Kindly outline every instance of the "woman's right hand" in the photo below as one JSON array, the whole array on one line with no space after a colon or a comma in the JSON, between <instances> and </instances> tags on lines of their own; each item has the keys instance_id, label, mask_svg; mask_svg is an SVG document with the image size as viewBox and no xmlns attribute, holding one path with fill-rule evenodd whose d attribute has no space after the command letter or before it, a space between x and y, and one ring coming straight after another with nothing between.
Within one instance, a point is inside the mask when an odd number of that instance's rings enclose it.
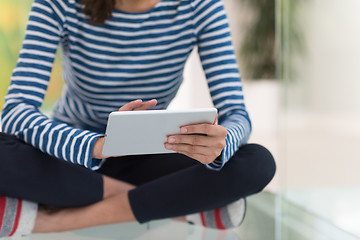
<instances>
[{"instance_id":1,"label":"woman's right hand","mask_svg":"<svg viewBox=\"0 0 360 240\"><path fill-rule=\"evenodd\" d=\"M156 106L157 102L157 100L155 99L149 100L151 101L144 102L140 99L136 100L135 100L126 104L119 109L119 111L133 111L144 110L148 110ZM101 138L98 138L94 145L92 156L93 158L100 159L108 158L110 156L106 156L102 155L102 150L104 141L104 137L99 137Z\"/></svg>"}]
</instances>

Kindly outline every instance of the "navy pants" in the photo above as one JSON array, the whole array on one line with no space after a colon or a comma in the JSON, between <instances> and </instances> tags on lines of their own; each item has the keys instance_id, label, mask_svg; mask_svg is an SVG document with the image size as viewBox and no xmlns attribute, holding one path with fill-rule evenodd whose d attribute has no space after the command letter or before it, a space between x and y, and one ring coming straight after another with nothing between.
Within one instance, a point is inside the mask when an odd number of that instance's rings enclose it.
<instances>
[{"instance_id":1,"label":"navy pants","mask_svg":"<svg viewBox=\"0 0 360 240\"><path fill-rule=\"evenodd\" d=\"M260 191L270 182L275 173L275 162L269 151L260 145L250 144L241 147L223 168L221 171L213 171L208 169L203 165L192 159L180 154L166 154L131 156L108 159L101 169L95 172L85 168L50 156L19 140L15 137L0 132L0 195L25 199L43 204L59 207L74 207L87 205L102 200L103 194L103 185L102 174L139 186L129 192L130 205L137 220L142 223L152 220L179 216L220 207Z\"/></svg>"}]
</instances>

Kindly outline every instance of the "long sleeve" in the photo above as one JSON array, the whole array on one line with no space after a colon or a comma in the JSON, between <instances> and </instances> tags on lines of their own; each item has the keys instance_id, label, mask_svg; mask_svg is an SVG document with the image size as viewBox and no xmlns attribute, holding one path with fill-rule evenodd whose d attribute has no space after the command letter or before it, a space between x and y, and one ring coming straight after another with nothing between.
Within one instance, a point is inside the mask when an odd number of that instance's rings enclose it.
<instances>
[{"instance_id":1,"label":"long sleeve","mask_svg":"<svg viewBox=\"0 0 360 240\"><path fill-rule=\"evenodd\" d=\"M91 155L94 143L101 134L75 128L66 124L57 122L50 119L39 111L47 89L56 52L62 36L64 32L63 26L65 25L66 1L39 0L35 0L30 13L22 49L16 66L13 72L4 107L2 114L2 128L3 132L17 136L20 139L44 152L61 159L77 164L83 165L89 168L95 168L100 164L100 160L92 159Z\"/></svg>"},{"instance_id":2,"label":"long sleeve","mask_svg":"<svg viewBox=\"0 0 360 240\"><path fill-rule=\"evenodd\" d=\"M248 113L245 107L241 80L233 48L229 26L222 0L196 0L193 2L194 16L194 22L198 45L198 50L203 68L206 76L212 100L219 112L218 123L226 128L228 132L226 139L226 146L223 150L222 156L206 167L215 170L220 170L224 165L228 161L241 145L246 144L251 132L251 124Z\"/></svg>"}]
</instances>

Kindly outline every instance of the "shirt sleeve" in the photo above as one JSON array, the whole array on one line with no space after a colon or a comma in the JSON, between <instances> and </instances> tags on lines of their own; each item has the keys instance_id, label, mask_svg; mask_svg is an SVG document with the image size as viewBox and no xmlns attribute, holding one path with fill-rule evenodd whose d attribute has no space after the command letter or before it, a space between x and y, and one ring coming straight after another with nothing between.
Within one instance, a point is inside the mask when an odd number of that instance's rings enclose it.
<instances>
[{"instance_id":1,"label":"shirt sleeve","mask_svg":"<svg viewBox=\"0 0 360 240\"><path fill-rule=\"evenodd\" d=\"M37 148L46 153L61 159L90 168L95 169L101 164L101 160L91 158L94 144L97 139L101 135L97 133L74 128L66 124L54 121L50 119L39 111L42 104L48 85L56 52L62 35L64 31L63 27L65 23L66 5L66 1L39 0L35 0L29 15L25 37L18 61L11 78L11 82L9 87L1 117L2 131L9 134L14 135L25 142Z\"/></svg>"},{"instance_id":2,"label":"shirt sleeve","mask_svg":"<svg viewBox=\"0 0 360 240\"><path fill-rule=\"evenodd\" d=\"M224 165L233 155L237 151L239 147L247 143L251 132L251 122L245 106L241 80L234 52L228 21L222 0L193 0L194 24L200 58L206 77L211 97L215 107L219 110L218 123L227 129L226 146L223 150L222 155L213 162L206 166L213 170L220 170Z\"/></svg>"}]
</instances>

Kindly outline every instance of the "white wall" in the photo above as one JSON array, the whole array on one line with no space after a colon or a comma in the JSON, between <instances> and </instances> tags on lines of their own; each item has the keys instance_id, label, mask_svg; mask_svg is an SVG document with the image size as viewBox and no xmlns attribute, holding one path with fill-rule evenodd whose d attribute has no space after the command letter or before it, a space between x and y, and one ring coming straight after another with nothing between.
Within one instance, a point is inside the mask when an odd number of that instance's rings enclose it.
<instances>
[{"instance_id":1,"label":"white wall","mask_svg":"<svg viewBox=\"0 0 360 240\"><path fill-rule=\"evenodd\" d=\"M297 65L293 66L298 74L297 78L291 79L286 92L287 113L284 119L283 134L284 156L286 160L286 187L297 187L347 185L355 185L360 183L356 169L360 168L359 156L360 150L357 146L360 141L360 16L360 0L313 0L303 2L297 21L300 25L304 36L306 49L301 56L302 60Z\"/></svg>"},{"instance_id":2,"label":"white wall","mask_svg":"<svg viewBox=\"0 0 360 240\"><path fill-rule=\"evenodd\" d=\"M294 85L289 97L292 103L296 103L305 109L316 112L329 113L337 113L349 114L360 113L360 23L360 1L356 0L311 0L304 1L297 21L300 25L301 30L305 39L305 50L302 54L302 64L294 66L298 75L297 79L298 83ZM295 104L290 106L295 108Z\"/></svg>"}]
</instances>

